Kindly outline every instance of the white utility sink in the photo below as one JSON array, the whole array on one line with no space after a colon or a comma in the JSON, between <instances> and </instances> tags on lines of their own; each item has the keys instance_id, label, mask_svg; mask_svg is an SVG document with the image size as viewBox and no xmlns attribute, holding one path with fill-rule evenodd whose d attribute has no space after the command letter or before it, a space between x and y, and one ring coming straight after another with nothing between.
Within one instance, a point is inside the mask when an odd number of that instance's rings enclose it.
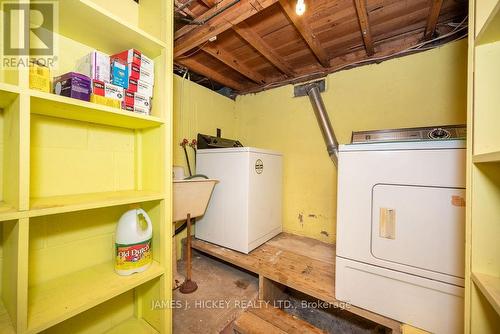
<instances>
[{"instance_id":1,"label":"white utility sink","mask_svg":"<svg viewBox=\"0 0 500 334\"><path fill-rule=\"evenodd\" d=\"M186 220L188 214L190 214L191 219L204 215L214 187L218 180L210 179L193 179L189 180L173 180L173 222L176 222Z\"/></svg>"},{"instance_id":2,"label":"white utility sink","mask_svg":"<svg viewBox=\"0 0 500 334\"><path fill-rule=\"evenodd\" d=\"M182 282L188 282L192 292L197 288L196 283L191 282L191 219L204 215L214 188L219 181L211 179L192 179L188 180L173 180L173 223L186 220L189 214L190 218L187 223L187 231L188 235L187 240L187 276L185 280L178 274L177 270L176 243L174 245L172 254L173 256L173 289L180 287L182 292Z\"/></svg>"}]
</instances>

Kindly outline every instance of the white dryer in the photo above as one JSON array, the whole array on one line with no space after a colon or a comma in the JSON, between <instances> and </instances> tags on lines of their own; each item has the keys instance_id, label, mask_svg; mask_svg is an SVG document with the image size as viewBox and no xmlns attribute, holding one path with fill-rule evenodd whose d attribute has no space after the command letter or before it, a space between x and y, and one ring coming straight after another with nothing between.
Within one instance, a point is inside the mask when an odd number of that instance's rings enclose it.
<instances>
[{"instance_id":1,"label":"white dryer","mask_svg":"<svg viewBox=\"0 0 500 334\"><path fill-rule=\"evenodd\" d=\"M463 319L465 224L465 140L425 140L425 141L361 143L339 146L336 280L336 298L354 305L434 333L463 333Z\"/></svg>"}]
</instances>

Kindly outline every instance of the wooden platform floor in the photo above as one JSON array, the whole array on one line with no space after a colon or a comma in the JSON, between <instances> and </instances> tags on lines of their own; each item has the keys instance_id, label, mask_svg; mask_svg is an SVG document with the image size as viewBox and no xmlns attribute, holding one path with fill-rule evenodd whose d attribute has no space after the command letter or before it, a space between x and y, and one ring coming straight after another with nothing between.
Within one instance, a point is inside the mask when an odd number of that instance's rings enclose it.
<instances>
[{"instance_id":1,"label":"wooden platform floor","mask_svg":"<svg viewBox=\"0 0 500 334\"><path fill-rule=\"evenodd\" d=\"M277 308L269 306L263 307L254 307L250 308L236 319L234 326L234 332L238 334L260 334L264 333L269 334L323 334L326 333L308 323L293 316Z\"/></svg>"},{"instance_id":2,"label":"wooden platform floor","mask_svg":"<svg viewBox=\"0 0 500 334\"><path fill-rule=\"evenodd\" d=\"M335 298L334 284L335 276L335 246L313 239L290 234L282 233L256 249L248 255L222 247L197 239L193 240L192 247L195 249L257 274L262 278L269 279L322 301L341 307L345 305ZM377 314L348 304L345 310L392 329L394 333L401 333L401 323Z\"/></svg>"}]
</instances>

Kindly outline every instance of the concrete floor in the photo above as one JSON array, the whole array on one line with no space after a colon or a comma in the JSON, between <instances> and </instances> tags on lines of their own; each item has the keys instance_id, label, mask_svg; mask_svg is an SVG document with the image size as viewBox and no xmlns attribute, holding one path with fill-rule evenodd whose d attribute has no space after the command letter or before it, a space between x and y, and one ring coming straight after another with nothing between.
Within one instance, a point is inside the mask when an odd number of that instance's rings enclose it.
<instances>
[{"instance_id":1,"label":"concrete floor","mask_svg":"<svg viewBox=\"0 0 500 334\"><path fill-rule=\"evenodd\" d=\"M185 295L180 293L178 289L174 291L174 299L176 303L173 312L173 334L220 333L245 309L248 304L258 299L258 278L245 272L194 251L193 256L193 279L198 285L198 290L191 294ZM184 276L185 270L185 265L183 261L178 261L178 272Z\"/></svg>"}]
</instances>

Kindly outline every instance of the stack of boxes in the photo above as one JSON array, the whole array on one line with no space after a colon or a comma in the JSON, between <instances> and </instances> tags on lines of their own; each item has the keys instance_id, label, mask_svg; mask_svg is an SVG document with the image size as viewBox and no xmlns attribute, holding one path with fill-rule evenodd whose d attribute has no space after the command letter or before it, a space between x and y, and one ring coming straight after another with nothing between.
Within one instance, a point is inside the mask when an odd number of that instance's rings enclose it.
<instances>
[{"instance_id":1,"label":"stack of boxes","mask_svg":"<svg viewBox=\"0 0 500 334\"><path fill-rule=\"evenodd\" d=\"M125 97L122 103L122 108L126 110L145 114L149 114L151 109L151 101L153 93L154 77L154 64L152 60L136 49L130 49L111 56L112 70L112 77L115 82L115 71L117 76L116 81L122 81L121 74L125 73L127 79L123 87L125 88Z\"/></svg>"},{"instance_id":2,"label":"stack of boxes","mask_svg":"<svg viewBox=\"0 0 500 334\"><path fill-rule=\"evenodd\" d=\"M61 76L54 78L54 93L108 106L149 115L151 111L151 101L153 96L154 76L154 62L149 58L136 49L130 49L111 56L95 50L77 61L75 72L71 72Z\"/></svg>"}]
</instances>

